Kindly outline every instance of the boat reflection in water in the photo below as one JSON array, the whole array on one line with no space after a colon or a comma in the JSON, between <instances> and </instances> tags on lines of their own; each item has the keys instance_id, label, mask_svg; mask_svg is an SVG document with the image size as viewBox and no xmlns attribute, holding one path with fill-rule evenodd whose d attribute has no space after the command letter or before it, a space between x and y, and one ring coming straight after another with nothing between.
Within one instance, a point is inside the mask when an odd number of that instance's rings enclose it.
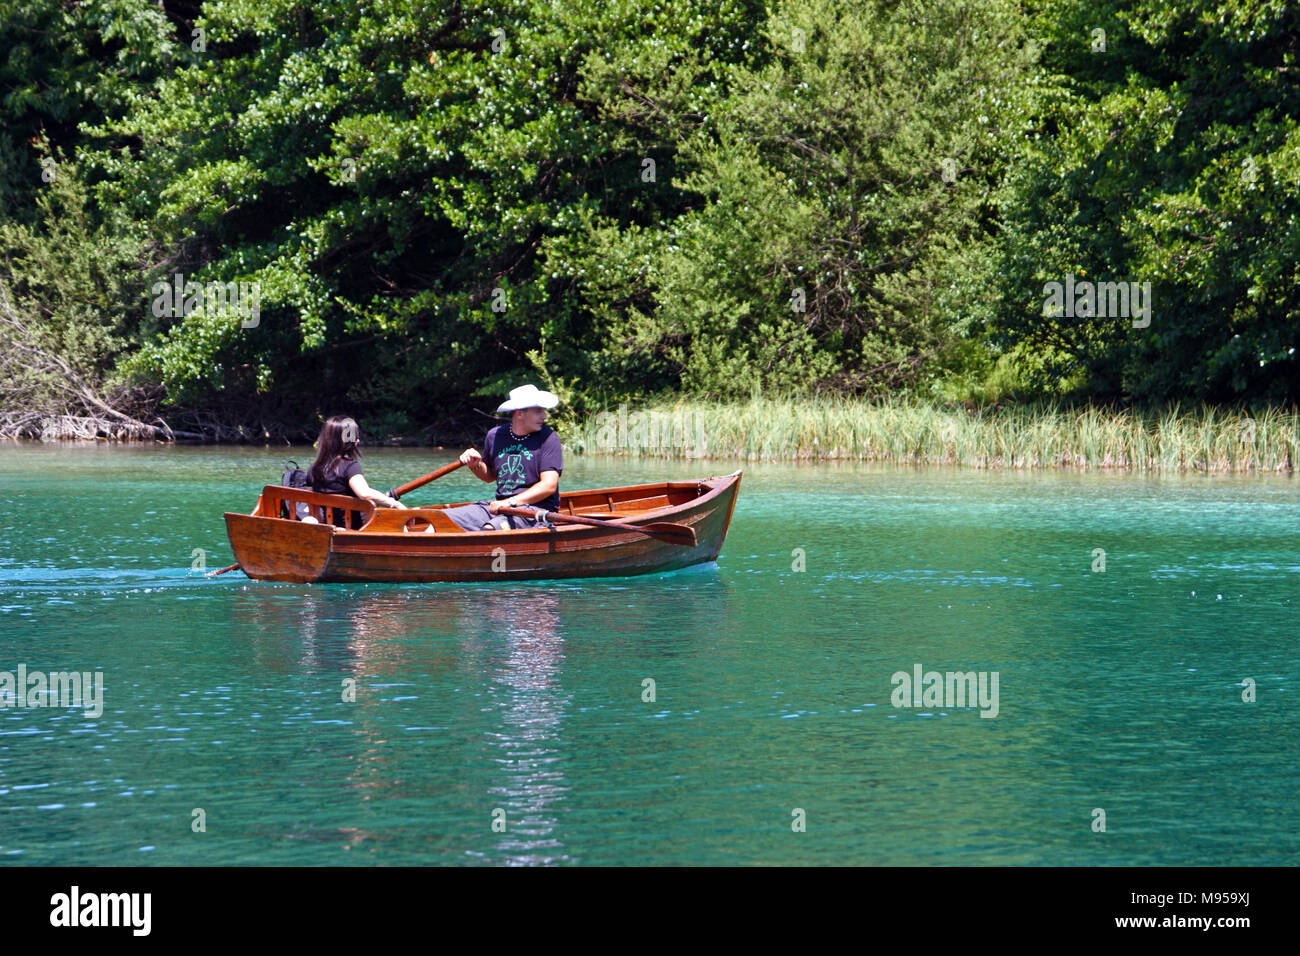
<instances>
[{"instance_id":1,"label":"boat reflection in water","mask_svg":"<svg viewBox=\"0 0 1300 956\"><path fill-rule=\"evenodd\" d=\"M504 653L492 673L492 695L500 709L501 729L489 735L496 752L499 782L489 788L494 821L502 816L494 811L503 809L506 831L498 837L496 862L520 865L536 865L567 861L556 833L559 821L554 810L569 789L565 782L560 727L571 698L560 690L560 674L564 659L564 640L560 623L558 594L543 591L494 589L493 599L480 611L479 626L506 642Z\"/></svg>"},{"instance_id":2,"label":"boat reflection in water","mask_svg":"<svg viewBox=\"0 0 1300 956\"><path fill-rule=\"evenodd\" d=\"M421 711L437 713L437 724L459 727L483 726L485 710L500 712L486 731L486 747L473 738L464 740L454 757L473 782L487 781L486 792L462 781L459 789L474 835L468 855L498 864L541 865L567 861L556 832L559 823L554 807L567 791L559 730L570 698L559 690L564 651L559 594L540 588L489 587L403 592L399 595L367 595L349 614L358 683L420 696L441 695ZM351 785L384 797L414 797L445 801L445 776L436 776L425 793L412 793L409 763L425 759L419 752L394 753L391 721L372 721L373 708L363 707L361 720L367 745L357 754ZM449 839L447 834L424 834L441 852L452 850L464 833ZM397 783L401 766L406 766L405 784ZM458 712L477 703L477 715ZM431 692L428 677L441 674ZM411 690L399 690L407 682L417 685ZM418 611L408 598L418 596ZM477 689L479 693L447 693Z\"/></svg>"},{"instance_id":3,"label":"boat reflection in water","mask_svg":"<svg viewBox=\"0 0 1300 956\"><path fill-rule=\"evenodd\" d=\"M384 803L433 806L440 823L292 832L283 838L326 839L330 833L355 847L370 840L400 844L420 855L448 855L510 865L557 863L568 859L557 836L556 805L567 791L560 728L572 698L560 690L565 651L561 609L564 589L538 585L469 587L287 587L240 594L236 606L238 629L258 668L291 674L288 721L308 719L339 726L321 728L320 751L346 760L341 777L324 768L315 785L341 786L358 794L362 817L385 816ZM339 709L347 677L355 681L355 701ZM448 828L444 814L453 805L460 823ZM505 831L492 823L504 811Z\"/></svg>"}]
</instances>

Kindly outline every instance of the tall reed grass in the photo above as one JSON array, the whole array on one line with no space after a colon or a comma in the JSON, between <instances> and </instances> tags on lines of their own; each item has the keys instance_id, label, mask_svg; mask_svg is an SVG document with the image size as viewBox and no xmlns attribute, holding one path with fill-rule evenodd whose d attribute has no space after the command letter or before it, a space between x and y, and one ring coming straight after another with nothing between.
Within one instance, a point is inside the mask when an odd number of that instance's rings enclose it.
<instances>
[{"instance_id":1,"label":"tall reed grass","mask_svg":"<svg viewBox=\"0 0 1300 956\"><path fill-rule=\"evenodd\" d=\"M1207 406L1185 411L1175 407L1153 414L1092 406L1070 407L1052 404L993 408L976 411L906 403L878 403L842 398L756 398L732 404L685 399L630 410L625 407L588 416L566 435L569 449L580 454L759 460L853 460L995 468L1109 468L1151 471L1290 472L1300 452L1300 414L1295 410L1271 409L1254 414Z\"/></svg>"}]
</instances>

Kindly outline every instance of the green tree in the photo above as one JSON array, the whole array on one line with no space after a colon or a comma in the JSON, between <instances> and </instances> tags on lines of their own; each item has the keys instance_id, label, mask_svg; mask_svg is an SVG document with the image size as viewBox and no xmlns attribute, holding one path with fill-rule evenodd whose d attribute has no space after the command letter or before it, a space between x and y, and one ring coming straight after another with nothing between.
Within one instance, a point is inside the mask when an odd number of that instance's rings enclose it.
<instances>
[{"instance_id":1,"label":"green tree","mask_svg":"<svg viewBox=\"0 0 1300 956\"><path fill-rule=\"evenodd\" d=\"M131 238L134 226L116 212L101 221L88 201L88 191L73 163L60 163L57 176L36 195L36 222L0 222L0 387L0 435L41 434L52 416L78 416L88 420L80 427L83 437L95 437L99 424L137 436L153 434L135 416L148 416L149 394L126 388L114 375L115 362L133 345L132 309L141 253L140 240Z\"/></svg>"},{"instance_id":2,"label":"green tree","mask_svg":"<svg viewBox=\"0 0 1300 956\"><path fill-rule=\"evenodd\" d=\"M929 387L956 361L968 321L962 279L979 267L989 231L988 197L1015 118L1010 94L1029 67L1014 9L1005 4L835 2L799 0L777 6L765 20L759 53L722 71L719 95L706 109L685 99L684 80L702 69L667 70L638 88L617 75L593 75L615 110L638 119L647 132L672 133L676 147L673 185L694 198L693 208L655 230L606 218L593 223L585 259L577 253L589 307L610 326L610 351L643 370L644 382L728 395L758 387L805 389L814 387L873 394Z\"/></svg>"},{"instance_id":3,"label":"green tree","mask_svg":"<svg viewBox=\"0 0 1300 956\"><path fill-rule=\"evenodd\" d=\"M320 409L344 403L360 412L407 409L410 419L391 418L395 428L445 413L445 404L507 374L532 373L531 355L544 346L557 371L583 372L599 334L571 294L575 279L546 265L546 240L579 230L603 206L616 207L621 218L656 219L661 198L637 196L621 176L636 163L620 133L600 122L598 106L579 96L581 66L603 51L627 44L726 42L732 32L696 5L615 3L584 12L540 2L480 4L402 0L362 9L340 2L317 5L239 0L210 9L198 22L208 37L208 56L169 75L123 119L107 122L99 132L123 143L96 156L106 178L100 201L123 206L147 226L160 255L146 283L177 273L206 280L258 282L262 322L249 330L237 318L200 312L159 322L157 333L128 364L132 374L163 381L175 402L223 391L299 394Z\"/></svg>"},{"instance_id":4,"label":"green tree","mask_svg":"<svg viewBox=\"0 0 1300 956\"><path fill-rule=\"evenodd\" d=\"M96 123L125 108L180 51L173 40L167 5L141 0L86 0L77 3L54 0L0 0L0 143L0 219L34 220L39 187L50 178L48 162L58 154L70 157L84 140L82 123Z\"/></svg>"},{"instance_id":5,"label":"green tree","mask_svg":"<svg viewBox=\"0 0 1300 956\"><path fill-rule=\"evenodd\" d=\"M1296 36L1300 34L1300 10L1290 3L1211 0L1088 3L1055 0L1034 9L1034 32L1042 39L1045 76L1035 98L1038 128L1009 174L1000 205L1004 230L999 269L999 304L988 326L995 342L1029 348L1044 359L1044 379L1070 380L1090 396L1144 401L1299 401L1300 233L1300 142ZM1126 319L1044 317L1044 284L1070 275L1087 280L1150 282L1153 302L1149 327L1136 328Z\"/></svg>"}]
</instances>

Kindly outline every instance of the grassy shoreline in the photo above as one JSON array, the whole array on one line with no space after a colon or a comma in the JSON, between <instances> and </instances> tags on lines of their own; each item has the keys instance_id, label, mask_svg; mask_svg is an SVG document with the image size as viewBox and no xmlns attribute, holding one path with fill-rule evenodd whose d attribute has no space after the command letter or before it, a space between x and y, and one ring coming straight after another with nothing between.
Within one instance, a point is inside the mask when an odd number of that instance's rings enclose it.
<instances>
[{"instance_id":1,"label":"grassy shoreline","mask_svg":"<svg viewBox=\"0 0 1300 956\"><path fill-rule=\"evenodd\" d=\"M1146 412L1086 405L1030 404L967 410L963 407L825 397L783 398L760 397L743 401L721 402L684 398L598 412L575 421L561 409L556 425L568 454L644 458L811 462L856 461L994 469L1091 468L1152 472L1291 473L1300 458L1300 410L1273 407L1257 412L1213 406ZM413 436L372 436L372 446L429 446ZM79 435L37 439L109 442L128 441L135 436ZM474 444L482 435L477 431L460 439L453 433L443 434L436 447ZM202 441L206 444L263 444L255 441Z\"/></svg>"},{"instance_id":2,"label":"grassy shoreline","mask_svg":"<svg viewBox=\"0 0 1300 956\"><path fill-rule=\"evenodd\" d=\"M1143 471L1291 472L1300 454L1300 412L1274 408L1255 413L1207 406L1183 411L1176 407L1152 413L1092 406L1028 405L976 410L907 403L874 403L863 400L815 397L804 399L760 398L731 403L683 400L598 412L567 428L565 445L576 454L643 457L794 461L848 460L993 468L1108 468Z\"/></svg>"}]
</instances>

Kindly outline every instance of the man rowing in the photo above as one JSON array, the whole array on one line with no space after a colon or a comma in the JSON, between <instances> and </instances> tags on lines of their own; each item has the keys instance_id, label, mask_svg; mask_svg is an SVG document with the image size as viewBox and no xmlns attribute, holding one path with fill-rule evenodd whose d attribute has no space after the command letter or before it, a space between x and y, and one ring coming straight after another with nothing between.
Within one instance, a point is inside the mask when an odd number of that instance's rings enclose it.
<instances>
[{"instance_id":1,"label":"man rowing","mask_svg":"<svg viewBox=\"0 0 1300 956\"><path fill-rule=\"evenodd\" d=\"M556 407L560 401L557 396L530 384L511 390L508 399L497 408L497 415L510 414L510 422L493 428L486 434L483 453L472 447L464 451L459 458L481 481L497 483L495 499L447 509L444 513L466 531L497 530L537 526L538 521L500 514L501 507L537 506L553 512L559 508L559 478L563 468L561 443L557 434L544 424L548 410Z\"/></svg>"}]
</instances>

